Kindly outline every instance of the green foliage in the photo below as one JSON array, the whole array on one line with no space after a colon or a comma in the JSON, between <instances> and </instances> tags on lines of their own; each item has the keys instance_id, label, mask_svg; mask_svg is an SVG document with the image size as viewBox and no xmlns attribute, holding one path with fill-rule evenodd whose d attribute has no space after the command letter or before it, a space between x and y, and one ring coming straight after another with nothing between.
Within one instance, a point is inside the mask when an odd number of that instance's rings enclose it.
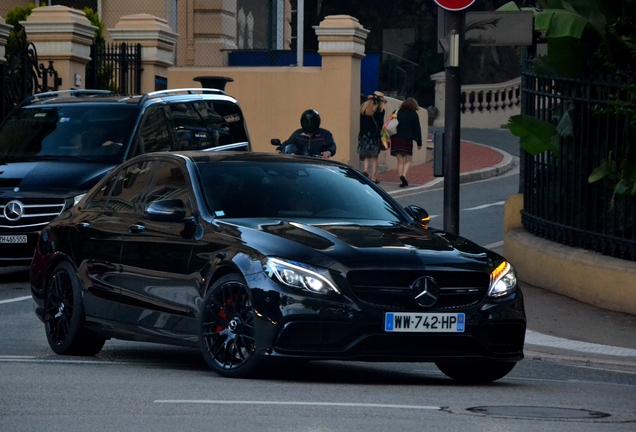
<instances>
[{"instance_id":1,"label":"green foliage","mask_svg":"<svg viewBox=\"0 0 636 432\"><path fill-rule=\"evenodd\" d=\"M32 3L28 3L25 7L17 6L8 11L5 19L6 23L13 26L15 32L19 31L24 27L18 22L25 21L31 13L37 6L36 4Z\"/></svg>"},{"instance_id":2,"label":"green foliage","mask_svg":"<svg viewBox=\"0 0 636 432\"><path fill-rule=\"evenodd\" d=\"M105 39L103 35L104 33L104 25L99 16L92 8L86 7L82 10L86 15L87 19L91 22L92 25L97 27L95 35L92 42L99 44L105 44Z\"/></svg>"},{"instance_id":3,"label":"green foliage","mask_svg":"<svg viewBox=\"0 0 636 432\"><path fill-rule=\"evenodd\" d=\"M512 133L520 138L521 146L525 151L534 156L547 151L558 153L558 147L553 145L552 139L556 132L556 127L550 123L536 118L532 116L524 115L517 115L510 117L508 124L509 128Z\"/></svg>"},{"instance_id":4,"label":"green foliage","mask_svg":"<svg viewBox=\"0 0 636 432\"><path fill-rule=\"evenodd\" d=\"M37 6L33 3L28 3L25 7L17 6L8 11L5 20L6 23L13 26L13 28L10 32L8 39L8 45L12 45L15 39L22 36L24 29L20 22L21 21L26 21L27 18Z\"/></svg>"},{"instance_id":5,"label":"green foliage","mask_svg":"<svg viewBox=\"0 0 636 432\"><path fill-rule=\"evenodd\" d=\"M570 78L579 78L601 72L614 76L617 80L631 82L636 80L636 0L615 0L611 2L600 0L541 0L539 11L535 13L535 29L541 33L548 45L548 55L534 59L532 67L535 74ZM627 148L627 154L619 160L613 152L588 176L589 183L603 181L614 189L614 194L636 195L636 115L636 84L623 86L621 93L628 96L628 100L610 96L607 108L596 108L594 113L610 115L614 118L627 118L622 137ZM565 108L562 112L553 112L554 122L545 122L525 115L510 117L509 124L511 132L521 138L521 145L529 154L536 155L546 151L556 152L561 141L572 138L578 122L573 118L574 112ZM555 121L559 126L553 127Z\"/></svg>"}]
</instances>

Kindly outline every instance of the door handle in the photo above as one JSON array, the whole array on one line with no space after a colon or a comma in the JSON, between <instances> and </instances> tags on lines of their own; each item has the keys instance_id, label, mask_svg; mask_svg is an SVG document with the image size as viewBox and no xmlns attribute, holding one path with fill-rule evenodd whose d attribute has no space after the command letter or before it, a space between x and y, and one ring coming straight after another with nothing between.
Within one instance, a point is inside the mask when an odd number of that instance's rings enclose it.
<instances>
[{"instance_id":1,"label":"door handle","mask_svg":"<svg viewBox=\"0 0 636 432\"><path fill-rule=\"evenodd\" d=\"M133 234L137 234L142 232L145 230L145 226L141 224L134 224L129 227L129 232Z\"/></svg>"},{"instance_id":2,"label":"door handle","mask_svg":"<svg viewBox=\"0 0 636 432\"><path fill-rule=\"evenodd\" d=\"M89 228L90 227L90 223L84 222L78 222L80 223L76 223L75 226L78 231L83 231Z\"/></svg>"}]
</instances>

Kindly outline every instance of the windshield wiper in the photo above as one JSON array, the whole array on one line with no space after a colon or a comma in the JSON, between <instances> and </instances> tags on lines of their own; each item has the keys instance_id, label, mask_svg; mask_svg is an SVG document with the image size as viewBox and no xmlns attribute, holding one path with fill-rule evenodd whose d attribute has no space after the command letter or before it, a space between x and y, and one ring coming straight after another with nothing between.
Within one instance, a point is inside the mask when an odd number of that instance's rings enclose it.
<instances>
[{"instance_id":1,"label":"windshield wiper","mask_svg":"<svg viewBox=\"0 0 636 432\"><path fill-rule=\"evenodd\" d=\"M94 160L92 159L78 156L68 155L38 155L34 157L33 156L32 160L73 160L86 161L93 162Z\"/></svg>"}]
</instances>

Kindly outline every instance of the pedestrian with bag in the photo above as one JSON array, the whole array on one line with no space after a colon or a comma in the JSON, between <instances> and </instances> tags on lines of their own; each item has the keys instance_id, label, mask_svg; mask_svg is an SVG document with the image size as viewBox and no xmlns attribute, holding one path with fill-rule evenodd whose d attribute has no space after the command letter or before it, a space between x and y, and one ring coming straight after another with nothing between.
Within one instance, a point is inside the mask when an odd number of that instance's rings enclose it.
<instances>
[{"instance_id":1,"label":"pedestrian with bag","mask_svg":"<svg viewBox=\"0 0 636 432\"><path fill-rule=\"evenodd\" d=\"M409 185L406 176L412 163L413 145L413 141L415 141L419 151L422 147L422 135L419 117L417 112L420 108L417 102L414 98L410 97L403 101L399 108L395 112L398 123L397 128L397 132L390 137L391 143L391 156L397 157L397 172L401 183L398 187L405 187Z\"/></svg>"},{"instance_id":2,"label":"pedestrian with bag","mask_svg":"<svg viewBox=\"0 0 636 432\"><path fill-rule=\"evenodd\" d=\"M366 101L361 105L360 112L360 126L357 151L360 157L363 161L363 174L368 177L377 184L380 182L376 178L378 167L378 158L380 151L384 150L380 134L383 126L385 113L384 108L386 101L382 92L376 91L373 94L368 96Z\"/></svg>"}]
</instances>

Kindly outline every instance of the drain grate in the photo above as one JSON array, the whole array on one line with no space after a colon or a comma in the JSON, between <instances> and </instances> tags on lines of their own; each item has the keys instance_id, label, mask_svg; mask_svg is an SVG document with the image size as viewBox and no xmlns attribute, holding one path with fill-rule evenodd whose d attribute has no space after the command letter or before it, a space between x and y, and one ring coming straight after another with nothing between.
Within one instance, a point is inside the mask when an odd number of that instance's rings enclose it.
<instances>
[{"instance_id":1,"label":"drain grate","mask_svg":"<svg viewBox=\"0 0 636 432\"><path fill-rule=\"evenodd\" d=\"M466 409L469 411L478 414L498 416L521 418L552 419L554 420L559 419L581 420L590 419L599 419L609 417L611 414L583 409L564 408L552 407L526 406L480 406Z\"/></svg>"}]
</instances>

